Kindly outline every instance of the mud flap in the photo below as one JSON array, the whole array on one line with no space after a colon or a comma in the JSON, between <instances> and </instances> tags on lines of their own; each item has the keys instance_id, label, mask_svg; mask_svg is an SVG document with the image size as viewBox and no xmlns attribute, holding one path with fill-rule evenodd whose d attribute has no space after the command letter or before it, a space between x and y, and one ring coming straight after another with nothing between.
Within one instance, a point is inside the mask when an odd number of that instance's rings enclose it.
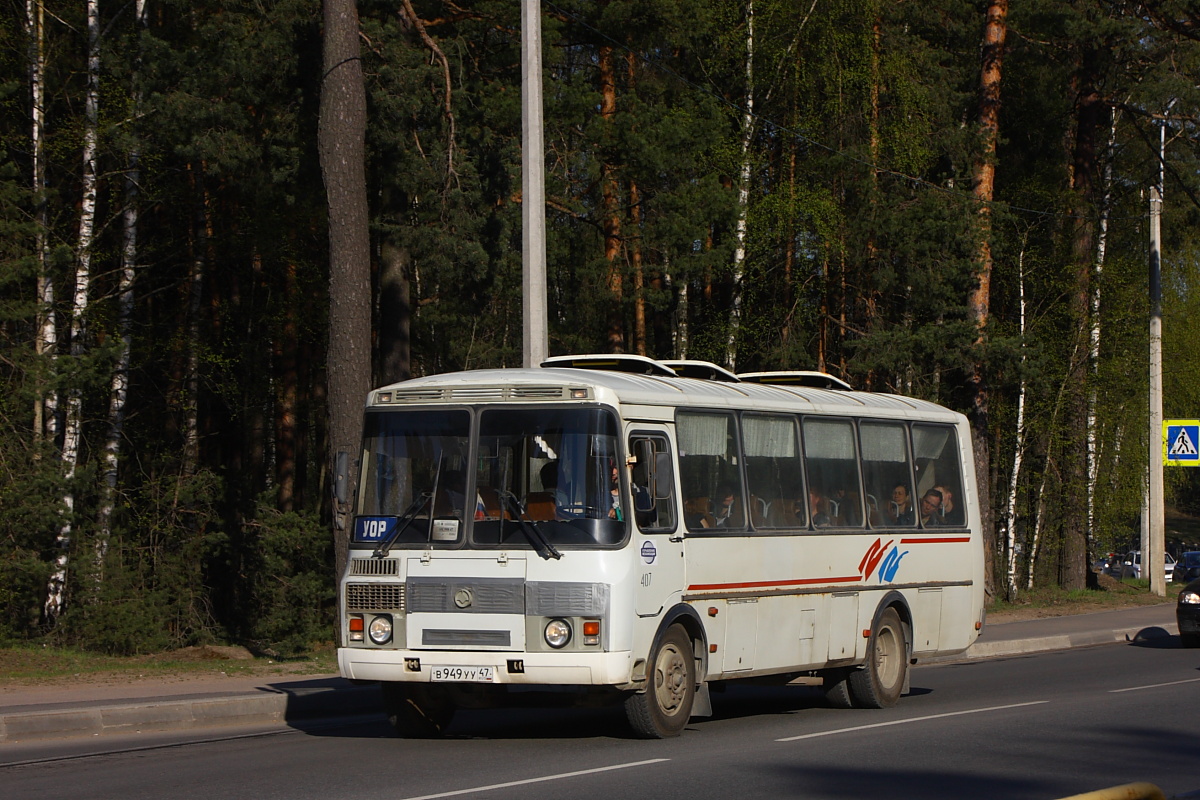
<instances>
[{"instance_id":1,"label":"mud flap","mask_svg":"<svg viewBox=\"0 0 1200 800\"><path fill-rule=\"evenodd\" d=\"M691 713L691 717L711 717L712 713L711 698L708 684L706 682L699 685L695 692Z\"/></svg>"}]
</instances>

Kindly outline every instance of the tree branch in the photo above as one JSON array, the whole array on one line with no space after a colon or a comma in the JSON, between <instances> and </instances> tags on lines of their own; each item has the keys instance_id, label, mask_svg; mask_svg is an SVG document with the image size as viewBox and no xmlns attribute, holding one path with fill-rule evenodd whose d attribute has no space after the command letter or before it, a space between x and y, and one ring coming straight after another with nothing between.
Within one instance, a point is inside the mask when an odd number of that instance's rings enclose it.
<instances>
[{"instance_id":1,"label":"tree branch","mask_svg":"<svg viewBox=\"0 0 1200 800\"><path fill-rule=\"evenodd\" d=\"M455 134L455 121L452 109L452 89L451 74L448 60L443 52L428 33L422 20L417 16L410 0L402 0L403 11L418 33L422 41L441 65L445 84L444 99L444 114L448 122L447 143L447 172L444 190L448 192L452 181L457 181L458 176L454 168Z\"/></svg>"}]
</instances>

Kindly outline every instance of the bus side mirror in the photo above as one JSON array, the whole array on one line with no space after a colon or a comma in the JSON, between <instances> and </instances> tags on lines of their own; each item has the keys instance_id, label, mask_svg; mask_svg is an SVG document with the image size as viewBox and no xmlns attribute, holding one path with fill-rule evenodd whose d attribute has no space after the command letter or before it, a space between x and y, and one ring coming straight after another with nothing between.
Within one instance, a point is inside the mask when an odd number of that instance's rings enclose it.
<instances>
[{"instance_id":1,"label":"bus side mirror","mask_svg":"<svg viewBox=\"0 0 1200 800\"><path fill-rule=\"evenodd\" d=\"M349 454L345 451L338 451L335 456L333 483L333 495L339 506L347 503L349 499Z\"/></svg>"}]
</instances>

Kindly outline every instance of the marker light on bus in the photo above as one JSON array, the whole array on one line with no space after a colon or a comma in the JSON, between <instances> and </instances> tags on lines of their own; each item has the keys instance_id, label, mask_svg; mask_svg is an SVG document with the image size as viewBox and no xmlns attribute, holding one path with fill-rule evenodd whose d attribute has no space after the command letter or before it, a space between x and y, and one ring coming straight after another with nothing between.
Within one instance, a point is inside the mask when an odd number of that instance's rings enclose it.
<instances>
[{"instance_id":1,"label":"marker light on bus","mask_svg":"<svg viewBox=\"0 0 1200 800\"><path fill-rule=\"evenodd\" d=\"M382 645L391 640L393 629L392 620L389 615L381 615L374 618L370 624L368 633L372 642L377 645Z\"/></svg>"},{"instance_id":2,"label":"marker light on bus","mask_svg":"<svg viewBox=\"0 0 1200 800\"><path fill-rule=\"evenodd\" d=\"M544 636L546 643L553 648L560 649L570 642L571 634L571 628L568 622L562 619L553 619L545 626Z\"/></svg>"},{"instance_id":3,"label":"marker light on bus","mask_svg":"<svg viewBox=\"0 0 1200 800\"><path fill-rule=\"evenodd\" d=\"M364 641L364 620L362 615L355 614L348 617L349 640L356 642Z\"/></svg>"},{"instance_id":4,"label":"marker light on bus","mask_svg":"<svg viewBox=\"0 0 1200 800\"><path fill-rule=\"evenodd\" d=\"M584 645L598 645L600 640L600 621L596 620L586 620L583 624Z\"/></svg>"}]
</instances>

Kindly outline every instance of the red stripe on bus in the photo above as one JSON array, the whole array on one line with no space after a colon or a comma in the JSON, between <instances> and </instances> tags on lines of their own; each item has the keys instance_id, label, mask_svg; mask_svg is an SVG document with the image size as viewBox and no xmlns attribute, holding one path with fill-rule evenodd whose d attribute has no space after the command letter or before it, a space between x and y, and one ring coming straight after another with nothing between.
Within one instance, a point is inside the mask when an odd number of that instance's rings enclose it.
<instances>
[{"instance_id":1,"label":"red stripe on bus","mask_svg":"<svg viewBox=\"0 0 1200 800\"><path fill-rule=\"evenodd\" d=\"M936 543L958 543L971 541L970 536L966 537L924 538L906 538L901 540L901 544Z\"/></svg>"},{"instance_id":2,"label":"red stripe on bus","mask_svg":"<svg viewBox=\"0 0 1200 800\"><path fill-rule=\"evenodd\" d=\"M788 581L766 581L737 583L690 585L688 591L739 589L771 587L779 587L828 583L841 583L862 581L862 575L844 577L803 579Z\"/></svg>"}]
</instances>

